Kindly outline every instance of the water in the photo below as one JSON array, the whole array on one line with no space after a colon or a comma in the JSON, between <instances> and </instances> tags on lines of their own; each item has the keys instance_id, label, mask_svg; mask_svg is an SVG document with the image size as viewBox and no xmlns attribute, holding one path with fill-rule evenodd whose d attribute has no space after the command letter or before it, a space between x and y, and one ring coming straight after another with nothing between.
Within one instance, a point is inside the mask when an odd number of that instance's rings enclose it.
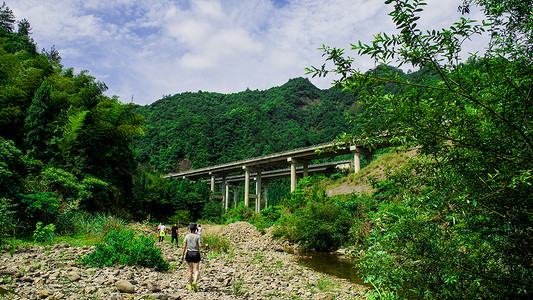
<instances>
[{"instance_id":1,"label":"water","mask_svg":"<svg viewBox=\"0 0 533 300\"><path fill-rule=\"evenodd\" d=\"M297 261L300 265L308 267L318 272L324 273L349 280L353 283L368 286L370 285L361 279L361 275L355 267L355 262L351 259L347 258L346 256L334 253L322 252L299 252Z\"/></svg>"}]
</instances>

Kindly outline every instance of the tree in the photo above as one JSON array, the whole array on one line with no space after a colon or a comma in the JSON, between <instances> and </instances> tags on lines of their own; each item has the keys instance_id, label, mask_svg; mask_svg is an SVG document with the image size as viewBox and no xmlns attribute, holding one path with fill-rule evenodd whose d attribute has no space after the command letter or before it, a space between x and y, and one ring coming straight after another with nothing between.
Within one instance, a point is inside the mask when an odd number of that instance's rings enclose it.
<instances>
[{"instance_id":1,"label":"tree","mask_svg":"<svg viewBox=\"0 0 533 300\"><path fill-rule=\"evenodd\" d=\"M31 34L31 30L32 30L31 26L28 20L24 18L24 19L21 20L17 22L18 26L18 29L17 34L20 36L25 36L29 38Z\"/></svg>"},{"instance_id":2,"label":"tree","mask_svg":"<svg viewBox=\"0 0 533 300\"><path fill-rule=\"evenodd\" d=\"M1 28L5 31L10 33L13 32L14 28L15 18L13 13L11 9L7 6L5 2L4 1L1 7L0 5L0 28Z\"/></svg>"},{"instance_id":3,"label":"tree","mask_svg":"<svg viewBox=\"0 0 533 300\"><path fill-rule=\"evenodd\" d=\"M23 131L25 135L24 143L25 143L27 149L31 151L35 155L42 153L45 149L45 141L47 134L46 128L48 117L47 112L50 93L50 85L44 81L35 94L34 98L31 105L27 111Z\"/></svg>"},{"instance_id":4,"label":"tree","mask_svg":"<svg viewBox=\"0 0 533 300\"><path fill-rule=\"evenodd\" d=\"M55 47L55 45L54 45L49 49L51 50L47 50L44 48L43 47L42 52L48 59L48 61L54 64L60 64L61 60L61 57L59 52ZM87 71L82 71L81 75L87 73Z\"/></svg>"},{"instance_id":5,"label":"tree","mask_svg":"<svg viewBox=\"0 0 533 300\"><path fill-rule=\"evenodd\" d=\"M307 69L315 76L324 76L331 72L341 75L336 84L357 94L364 111L361 117L363 136L346 136L345 141L367 138L376 142L391 142L418 149L418 158L388 177L386 189L381 189L375 200L379 205L370 217L375 225L359 265L379 291L390 292L392 296L416 298L505 298L524 297L533 292L533 238L531 234L533 219L533 204L530 196L533 192L533 100L530 96L533 86L533 75L531 59L532 27L528 17L532 10L531 1L471 1L483 6L491 23L480 24L463 17L447 29L426 31L419 28L417 21L425 3L418 0L387 0L394 7L390 15L400 33L390 35L379 32L372 43L357 42L351 48L361 55L367 55L381 63L413 66L425 71L431 77L414 79L394 72L362 72L353 67L354 59L346 56L343 49L323 46L326 58L334 63L333 69L327 69L325 65ZM462 41L485 31L493 37L488 52L483 55L471 55L465 62L461 60ZM399 87L394 95L386 91L385 86L392 83ZM519 42L519 47L510 47L509 41Z\"/></svg>"}]
</instances>

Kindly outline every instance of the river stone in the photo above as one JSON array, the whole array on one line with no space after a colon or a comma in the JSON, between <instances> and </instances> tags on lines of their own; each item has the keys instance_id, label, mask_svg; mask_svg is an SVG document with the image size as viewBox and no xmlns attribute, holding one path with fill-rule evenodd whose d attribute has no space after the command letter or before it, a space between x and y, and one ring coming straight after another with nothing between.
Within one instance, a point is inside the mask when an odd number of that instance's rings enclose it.
<instances>
[{"instance_id":1,"label":"river stone","mask_svg":"<svg viewBox=\"0 0 533 300\"><path fill-rule=\"evenodd\" d=\"M81 279L81 276L79 272L72 272L67 275L67 278L73 282L75 282Z\"/></svg>"},{"instance_id":2,"label":"river stone","mask_svg":"<svg viewBox=\"0 0 533 300\"><path fill-rule=\"evenodd\" d=\"M51 296L52 296L52 292L48 290L40 290L38 294L39 298L43 298L41 299L47 298Z\"/></svg>"},{"instance_id":3,"label":"river stone","mask_svg":"<svg viewBox=\"0 0 533 300\"><path fill-rule=\"evenodd\" d=\"M135 293L135 287L128 281L124 280L120 280L116 282L115 285L120 292L127 293Z\"/></svg>"},{"instance_id":4,"label":"river stone","mask_svg":"<svg viewBox=\"0 0 533 300\"><path fill-rule=\"evenodd\" d=\"M149 282L147 283L147 287L150 291L154 292L158 292L161 291L161 288L158 283L154 282Z\"/></svg>"}]
</instances>

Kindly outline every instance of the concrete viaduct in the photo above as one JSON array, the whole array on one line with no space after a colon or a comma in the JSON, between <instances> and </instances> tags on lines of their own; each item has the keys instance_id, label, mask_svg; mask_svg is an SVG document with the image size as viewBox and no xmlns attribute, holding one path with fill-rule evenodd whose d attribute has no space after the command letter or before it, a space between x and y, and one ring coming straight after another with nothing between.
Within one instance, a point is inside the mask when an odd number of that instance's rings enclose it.
<instances>
[{"instance_id":1,"label":"concrete viaduct","mask_svg":"<svg viewBox=\"0 0 533 300\"><path fill-rule=\"evenodd\" d=\"M297 185L297 175L303 178L313 174L324 173L327 168L336 167L349 164L353 165L355 173L360 170L360 156L364 155L369 163L375 151L362 146L341 144L334 142L321 144L267 155L188 171L168 174L162 177L181 180L186 179L194 181L210 178L210 189L214 194L216 184L222 184L222 195L215 195L216 198L221 198L226 211L229 207L229 185L236 185L244 181L244 198L245 206L249 206L249 198L255 199L255 213L260 211L262 201L266 209L268 202L268 180L287 177L291 177L291 192L295 190ZM313 160L344 155L354 153L353 160L344 161L321 164L310 165ZM255 194L250 194L250 179L255 180ZM290 164L290 169L271 169ZM234 187L234 206L237 201L237 191ZM261 187L264 180L264 188ZM260 194L263 188L264 194Z\"/></svg>"}]
</instances>

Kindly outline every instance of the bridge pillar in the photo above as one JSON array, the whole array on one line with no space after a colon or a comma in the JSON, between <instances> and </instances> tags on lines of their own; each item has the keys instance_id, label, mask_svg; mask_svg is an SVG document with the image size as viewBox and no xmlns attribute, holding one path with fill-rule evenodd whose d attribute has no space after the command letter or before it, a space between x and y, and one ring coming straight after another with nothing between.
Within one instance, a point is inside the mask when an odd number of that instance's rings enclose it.
<instances>
[{"instance_id":1,"label":"bridge pillar","mask_svg":"<svg viewBox=\"0 0 533 300\"><path fill-rule=\"evenodd\" d=\"M211 175L210 188L212 193L214 194L215 190L215 177L212 173Z\"/></svg>"},{"instance_id":2,"label":"bridge pillar","mask_svg":"<svg viewBox=\"0 0 533 300\"><path fill-rule=\"evenodd\" d=\"M234 200L234 207L238 206L237 205L237 186L235 185L233 185L233 189L234 197L233 202Z\"/></svg>"},{"instance_id":3,"label":"bridge pillar","mask_svg":"<svg viewBox=\"0 0 533 300\"><path fill-rule=\"evenodd\" d=\"M372 150L365 148L360 147L353 145L351 146L350 147L350 151L355 154L354 155L354 170L356 174L361 169L360 162L360 155L364 155L367 161L368 164L372 161L375 151L373 148Z\"/></svg>"},{"instance_id":4,"label":"bridge pillar","mask_svg":"<svg viewBox=\"0 0 533 300\"><path fill-rule=\"evenodd\" d=\"M246 167L242 167L245 168L245 181L244 186L245 184L244 197L244 201L245 207L248 207L249 203L249 192L250 174L250 169L249 171Z\"/></svg>"},{"instance_id":5,"label":"bridge pillar","mask_svg":"<svg viewBox=\"0 0 533 300\"><path fill-rule=\"evenodd\" d=\"M224 205L225 210L228 210L228 185L226 180L226 176L223 176L222 179L222 198Z\"/></svg>"},{"instance_id":6,"label":"bridge pillar","mask_svg":"<svg viewBox=\"0 0 533 300\"><path fill-rule=\"evenodd\" d=\"M265 181L264 186L264 201L265 203L264 208L266 209L268 206L268 181Z\"/></svg>"},{"instance_id":7,"label":"bridge pillar","mask_svg":"<svg viewBox=\"0 0 533 300\"><path fill-rule=\"evenodd\" d=\"M354 153L354 173L358 173L361 169L360 154L358 153Z\"/></svg>"},{"instance_id":8,"label":"bridge pillar","mask_svg":"<svg viewBox=\"0 0 533 300\"><path fill-rule=\"evenodd\" d=\"M258 213L260 212L261 196L261 171L259 171L257 172L256 183L256 197L255 208L255 212Z\"/></svg>"},{"instance_id":9,"label":"bridge pillar","mask_svg":"<svg viewBox=\"0 0 533 300\"><path fill-rule=\"evenodd\" d=\"M296 167L297 164L303 165L303 170L304 168L303 175L304 177L308 176L308 167L309 161L305 160L299 160L295 158L291 157L290 156L287 160L291 165L291 192L293 192L296 188L297 184Z\"/></svg>"},{"instance_id":10,"label":"bridge pillar","mask_svg":"<svg viewBox=\"0 0 533 300\"><path fill-rule=\"evenodd\" d=\"M297 183L296 172L296 165L295 163L291 163L291 188L290 190L291 192L295 191Z\"/></svg>"}]
</instances>

